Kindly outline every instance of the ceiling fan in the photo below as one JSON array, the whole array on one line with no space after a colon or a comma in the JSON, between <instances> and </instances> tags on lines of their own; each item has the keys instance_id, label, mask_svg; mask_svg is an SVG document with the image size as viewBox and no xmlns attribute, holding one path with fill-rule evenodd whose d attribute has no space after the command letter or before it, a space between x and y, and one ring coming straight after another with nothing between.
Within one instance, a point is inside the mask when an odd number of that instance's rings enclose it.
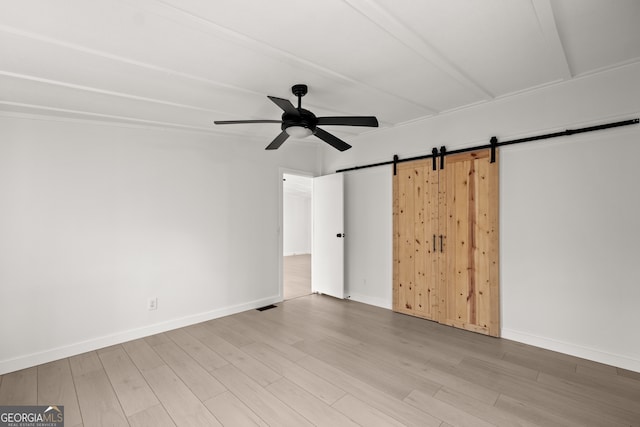
<instances>
[{"instance_id":1,"label":"ceiling fan","mask_svg":"<svg viewBox=\"0 0 640 427\"><path fill-rule=\"evenodd\" d=\"M301 108L301 98L307 94L308 88L306 84L297 84L292 87L292 92L298 99L298 105L297 109L289 100L271 96L267 97L284 111L281 120L248 120L214 121L215 125L232 124L261 123L281 123L282 132L266 147L267 151L279 148L289 137L302 138L312 134L339 150L344 151L352 147L349 144L317 126L324 125L357 126L378 127L378 122L375 116L344 116L316 117L311 111Z\"/></svg>"}]
</instances>

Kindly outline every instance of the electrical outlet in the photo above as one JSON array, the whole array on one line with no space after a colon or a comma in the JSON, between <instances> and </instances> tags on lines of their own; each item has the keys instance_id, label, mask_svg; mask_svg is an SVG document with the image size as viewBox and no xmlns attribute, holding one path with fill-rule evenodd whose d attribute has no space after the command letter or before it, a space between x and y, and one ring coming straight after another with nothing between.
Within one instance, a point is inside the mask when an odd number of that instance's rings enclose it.
<instances>
[{"instance_id":1,"label":"electrical outlet","mask_svg":"<svg viewBox=\"0 0 640 427\"><path fill-rule=\"evenodd\" d=\"M147 307L149 311L156 310L158 306L158 298L156 297L151 297L153 298L149 298L148 301Z\"/></svg>"}]
</instances>

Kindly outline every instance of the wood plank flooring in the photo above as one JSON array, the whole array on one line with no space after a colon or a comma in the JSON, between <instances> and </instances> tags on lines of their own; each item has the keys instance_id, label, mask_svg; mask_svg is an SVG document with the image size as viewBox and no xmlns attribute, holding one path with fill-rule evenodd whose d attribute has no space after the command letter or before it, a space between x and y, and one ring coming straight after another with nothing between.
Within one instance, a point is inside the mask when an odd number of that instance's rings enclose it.
<instances>
[{"instance_id":1,"label":"wood plank flooring","mask_svg":"<svg viewBox=\"0 0 640 427\"><path fill-rule=\"evenodd\" d=\"M67 426L296 426L319 425L337 426L640 426L640 374L505 340L480 335L363 304L314 294L285 301L276 308L260 312L253 310L0 376L0 405L64 404Z\"/></svg>"},{"instance_id":2,"label":"wood plank flooring","mask_svg":"<svg viewBox=\"0 0 640 427\"><path fill-rule=\"evenodd\" d=\"M283 293L284 300L287 300L311 294L311 254L303 254L301 255L293 255L283 257L284 286Z\"/></svg>"}]
</instances>

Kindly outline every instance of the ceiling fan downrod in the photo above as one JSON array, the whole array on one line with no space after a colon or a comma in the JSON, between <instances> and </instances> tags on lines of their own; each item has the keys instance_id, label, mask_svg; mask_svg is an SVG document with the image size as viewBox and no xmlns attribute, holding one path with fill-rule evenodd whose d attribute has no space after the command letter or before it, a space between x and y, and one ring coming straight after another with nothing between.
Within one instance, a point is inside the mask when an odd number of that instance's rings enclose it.
<instances>
[{"instance_id":1,"label":"ceiling fan downrod","mask_svg":"<svg viewBox=\"0 0 640 427\"><path fill-rule=\"evenodd\" d=\"M308 89L307 85L303 84L297 84L293 86L292 87L292 92L298 99L298 110L302 109L301 108L301 98L307 94L308 90Z\"/></svg>"}]
</instances>

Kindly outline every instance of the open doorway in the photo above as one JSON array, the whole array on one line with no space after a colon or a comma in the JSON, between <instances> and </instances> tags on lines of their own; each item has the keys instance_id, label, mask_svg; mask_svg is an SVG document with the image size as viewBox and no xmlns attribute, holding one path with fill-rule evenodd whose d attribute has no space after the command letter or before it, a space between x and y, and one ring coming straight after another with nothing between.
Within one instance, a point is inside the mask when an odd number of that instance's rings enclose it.
<instances>
[{"instance_id":1,"label":"open doorway","mask_svg":"<svg viewBox=\"0 0 640 427\"><path fill-rule=\"evenodd\" d=\"M283 173L283 204L282 208L283 218L283 299L287 300L311 294L312 218L312 197L313 179L307 176Z\"/></svg>"}]
</instances>

